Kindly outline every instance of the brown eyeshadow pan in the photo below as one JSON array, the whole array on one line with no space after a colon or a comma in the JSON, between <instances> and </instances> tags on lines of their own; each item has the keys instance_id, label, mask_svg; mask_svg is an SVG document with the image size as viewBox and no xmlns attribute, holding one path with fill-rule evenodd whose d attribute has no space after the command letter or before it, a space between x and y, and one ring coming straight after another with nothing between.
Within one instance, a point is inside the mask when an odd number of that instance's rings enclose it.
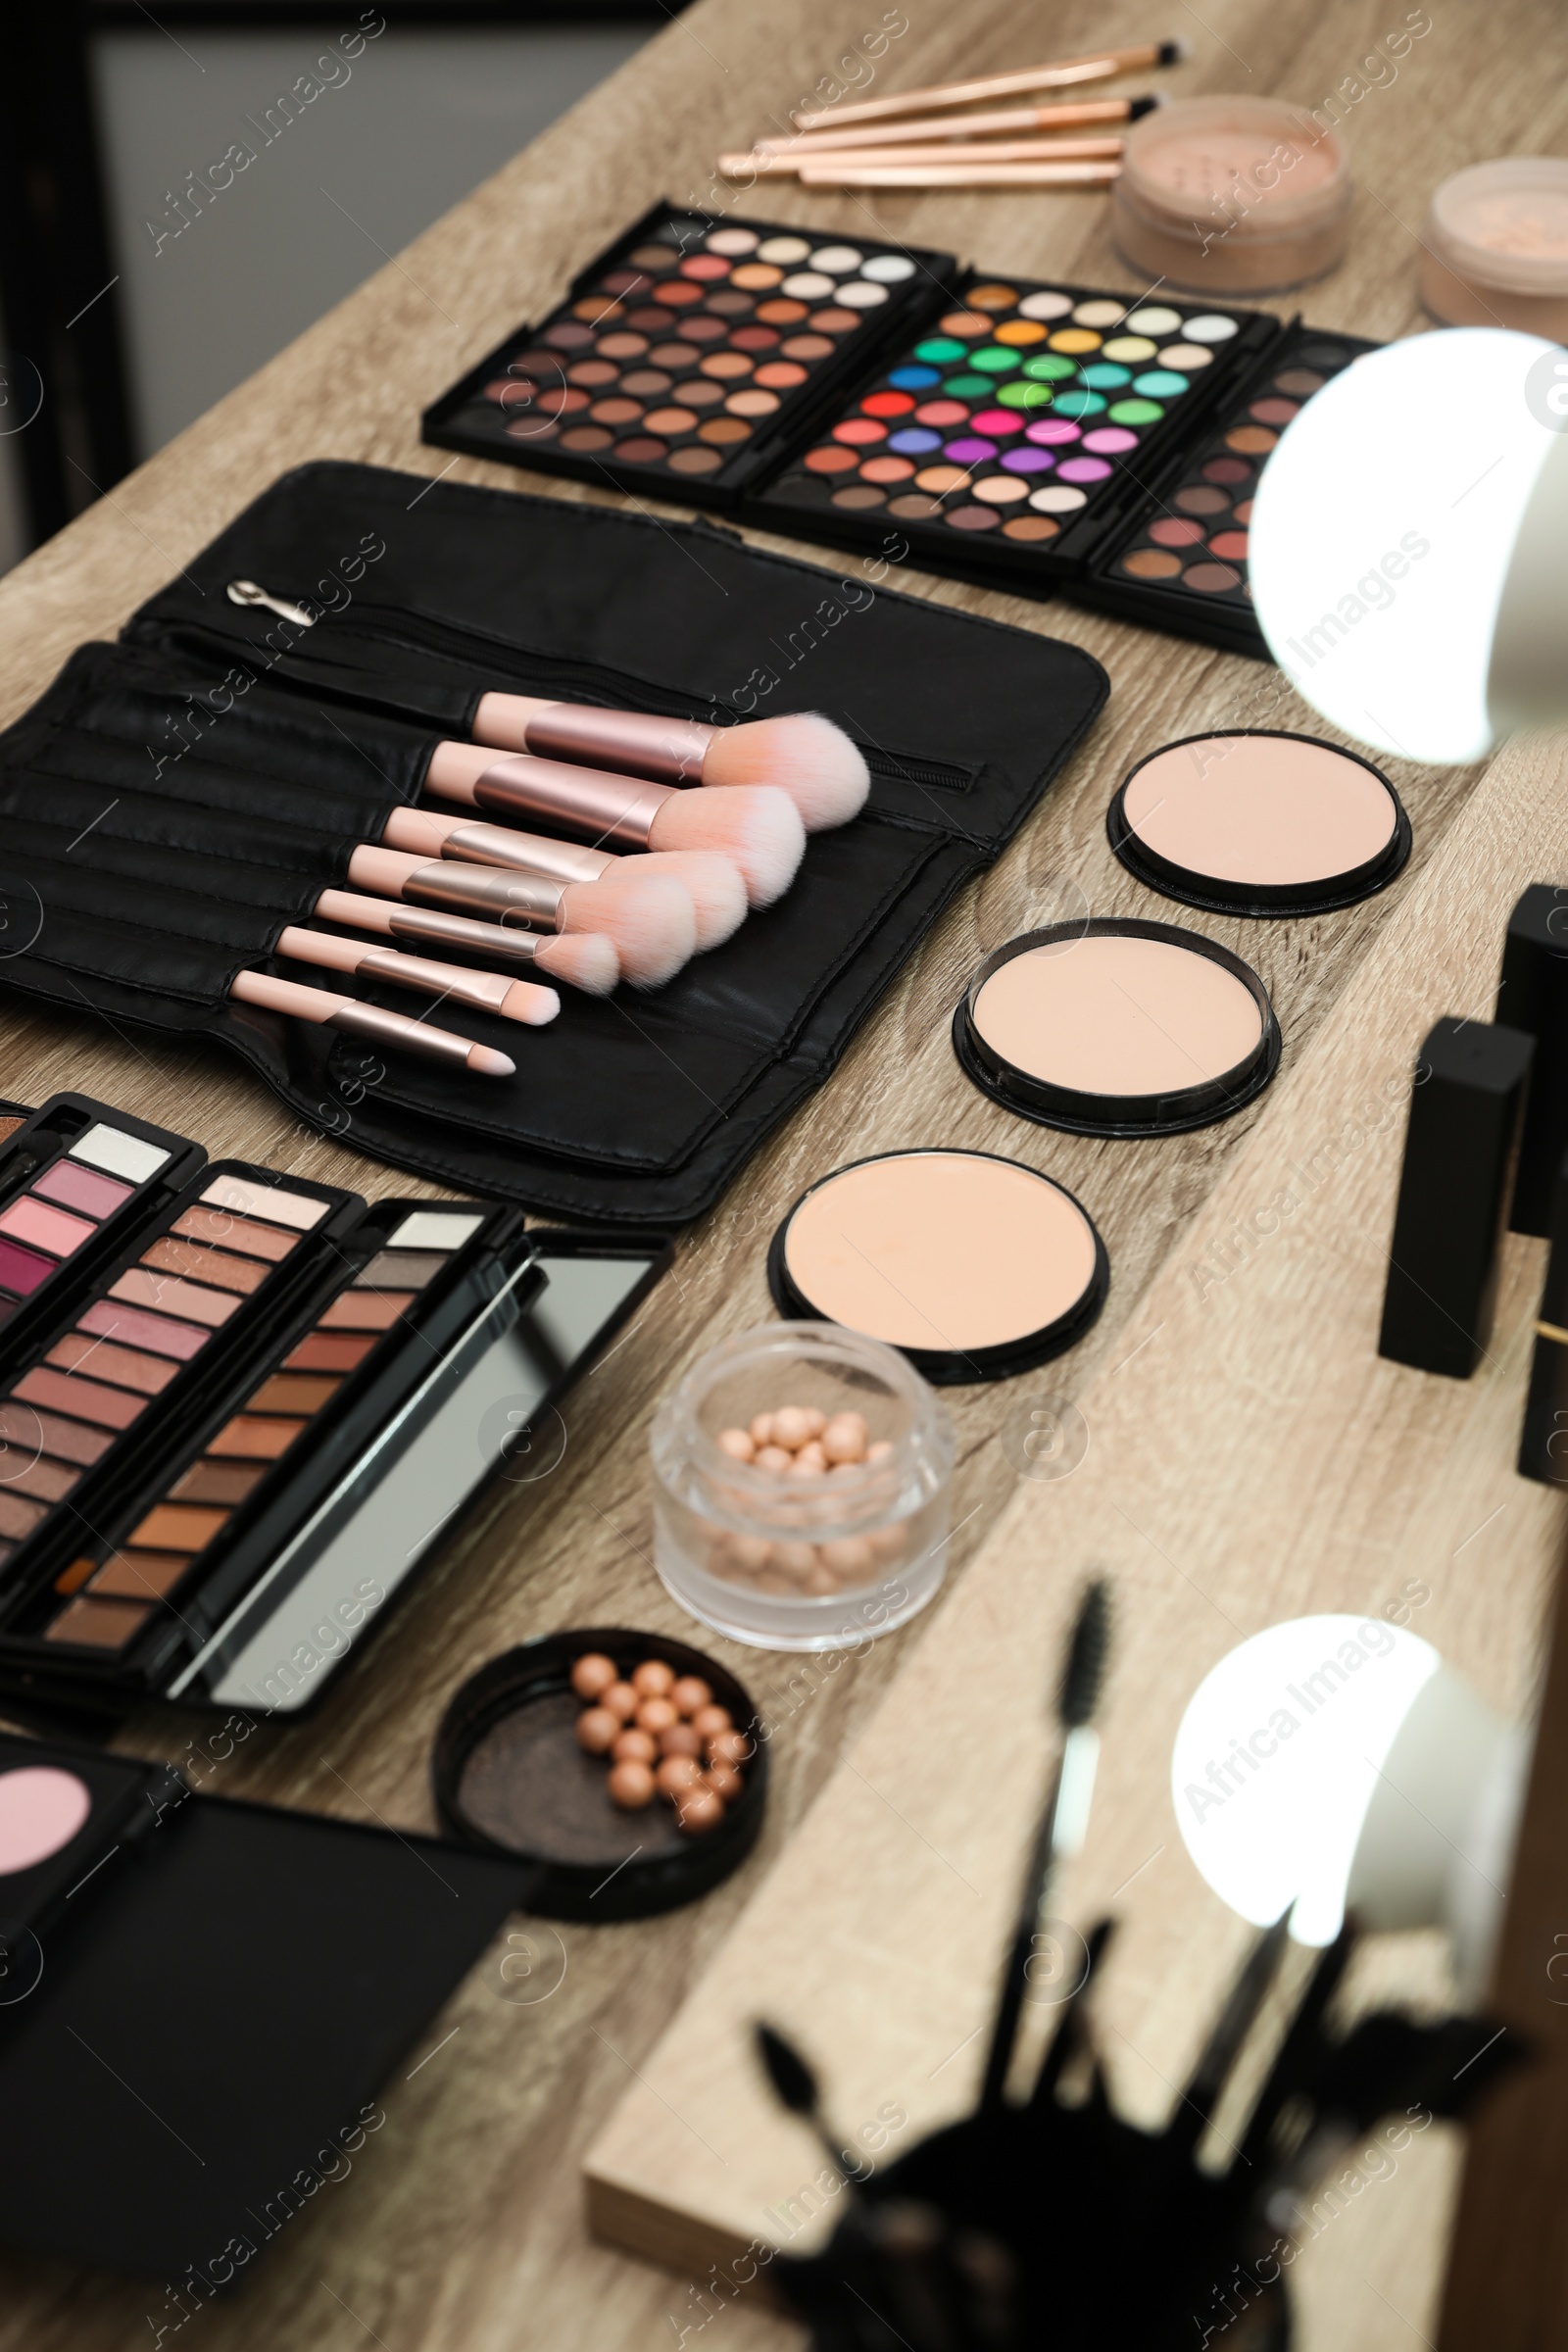
<instances>
[{"instance_id":1,"label":"brown eyeshadow pan","mask_svg":"<svg viewBox=\"0 0 1568 2352\"><path fill-rule=\"evenodd\" d=\"M341 1387L341 1379L280 1372L272 1375L246 1400L245 1411L250 1412L310 1415L319 1410Z\"/></svg>"},{"instance_id":2,"label":"brown eyeshadow pan","mask_svg":"<svg viewBox=\"0 0 1568 2352\"><path fill-rule=\"evenodd\" d=\"M253 1465L241 1462L218 1462L202 1459L186 1470L169 1491L168 1500L200 1504L221 1504L231 1508L245 1500L266 1473L265 1465Z\"/></svg>"},{"instance_id":3,"label":"brown eyeshadow pan","mask_svg":"<svg viewBox=\"0 0 1568 2352\"><path fill-rule=\"evenodd\" d=\"M345 1373L355 1370L376 1345L375 1336L357 1336L313 1332L297 1345L283 1361L282 1369L286 1371L337 1372Z\"/></svg>"},{"instance_id":4,"label":"brown eyeshadow pan","mask_svg":"<svg viewBox=\"0 0 1568 2352\"><path fill-rule=\"evenodd\" d=\"M93 1381L38 1366L29 1371L12 1390L12 1398L52 1408L117 1432L127 1428L144 1409L148 1400L146 1396L105 1387Z\"/></svg>"},{"instance_id":5,"label":"brown eyeshadow pan","mask_svg":"<svg viewBox=\"0 0 1568 2352\"><path fill-rule=\"evenodd\" d=\"M45 1631L48 1641L106 1649L122 1648L149 1615L149 1605L135 1605L116 1599L99 1599L83 1595L72 1600Z\"/></svg>"},{"instance_id":6,"label":"brown eyeshadow pan","mask_svg":"<svg viewBox=\"0 0 1568 2352\"><path fill-rule=\"evenodd\" d=\"M88 1589L93 1594L146 1600L162 1599L175 1585L191 1565L191 1555L184 1552L141 1550L133 1554L114 1553L92 1577Z\"/></svg>"},{"instance_id":7,"label":"brown eyeshadow pan","mask_svg":"<svg viewBox=\"0 0 1568 2352\"><path fill-rule=\"evenodd\" d=\"M147 1397L161 1393L176 1375L179 1366L168 1359L73 1331L60 1340L49 1351L45 1363L67 1370L80 1370L95 1378L136 1391Z\"/></svg>"},{"instance_id":8,"label":"brown eyeshadow pan","mask_svg":"<svg viewBox=\"0 0 1568 2352\"><path fill-rule=\"evenodd\" d=\"M31 1533L45 1514L45 1506L41 1503L28 1500L7 1489L0 1489L0 1535L21 1539Z\"/></svg>"},{"instance_id":9,"label":"brown eyeshadow pan","mask_svg":"<svg viewBox=\"0 0 1568 2352\"><path fill-rule=\"evenodd\" d=\"M173 1549L190 1555L210 1543L230 1514L223 1508L162 1503L154 1506L124 1540L128 1548Z\"/></svg>"},{"instance_id":10,"label":"brown eyeshadow pan","mask_svg":"<svg viewBox=\"0 0 1568 2352\"><path fill-rule=\"evenodd\" d=\"M255 1461L273 1461L283 1454L307 1424L303 1419L251 1417L242 1413L233 1417L209 1443L207 1450L210 1455Z\"/></svg>"},{"instance_id":11,"label":"brown eyeshadow pan","mask_svg":"<svg viewBox=\"0 0 1568 2352\"><path fill-rule=\"evenodd\" d=\"M48 1503L59 1501L79 1483L80 1469L68 1463L39 1454L16 1467L5 1470L4 1483L5 1492L14 1495L35 1496Z\"/></svg>"},{"instance_id":12,"label":"brown eyeshadow pan","mask_svg":"<svg viewBox=\"0 0 1568 2352\"><path fill-rule=\"evenodd\" d=\"M141 1264L180 1276L188 1276L225 1290L248 1296L265 1283L270 1269L264 1261L242 1257L185 1239L164 1236L152 1243L143 1253Z\"/></svg>"},{"instance_id":13,"label":"brown eyeshadow pan","mask_svg":"<svg viewBox=\"0 0 1568 2352\"><path fill-rule=\"evenodd\" d=\"M111 1433L24 1404L7 1403L0 1406L0 1444L25 1450L36 1447L59 1460L87 1466L96 1462L113 1443Z\"/></svg>"},{"instance_id":14,"label":"brown eyeshadow pan","mask_svg":"<svg viewBox=\"0 0 1568 2352\"><path fill-rule=\"evenodd\" d=\"M351 1289L332 1302L318 1319L317 1331L385 1332L393 1325L413 1302L416 1294L412 1291L390 1292L370 1292Z\"/></svg>"}]
</instances>

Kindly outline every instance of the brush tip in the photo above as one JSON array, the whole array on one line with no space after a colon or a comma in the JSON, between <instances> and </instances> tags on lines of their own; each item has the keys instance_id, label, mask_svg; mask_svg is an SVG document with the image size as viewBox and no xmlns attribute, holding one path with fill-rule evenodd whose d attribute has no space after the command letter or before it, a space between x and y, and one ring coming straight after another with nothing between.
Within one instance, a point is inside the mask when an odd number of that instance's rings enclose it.
<instances>
[{"instance_id":1,"label":"brush tip","mask_svg":"<svg viewBox=\"0 0 1568 2352\"><path fill-rule=\"evenodd\" d=\"M515 1073L515 1063L504 1054L481 1045L471 1045L468 1050L466 1059L469 1070L496 1077L510 1077Z\"/></svg>"},{"instance_id":2,"label":"brush tip","mask_svg":"<svg viewBox=\"0 0 1568 2352\"><path fill-rule=\"evenodd\" d=\"M747 910L747 888L737 866L727 858L713 851L688 851L645 854L627 861L680 882L690 896L697 920L697 952L706 952L732 936L744 921Z\"/></svg>"},{"instance_id":3,"label":"brush tip","mask_svg":"<svg viewBox=\"0 0 1568 2352\"><path fill-rule=\"evenodd\" d=\"M1160 66L1168 66L1184 62L1190 54L1190 43L1181 35L1161 42L1157 61Z\"/></svg>"},{"instance_id":4,"label":"brush tip","mask_svg":"<svg viewBox=\"0 0 1568 2352\"><path fill-rule=\"evenodd\" d=\"M752 907L769 905L790 886L805 851L805 832L800 812L792 797L774 784L710 790L702 787L674 794L661 806L652 828L650 846L658 850L700 850L719 852L740 870Z\"/></svg>"},{"instance_id":5,"label":"brush tip","mask_svg":"<svg viewBox=\"0 0 1568 2352\"><path fill-rule=\"evenodd\" d=\"M548 973L551 978L590 995L603 996L612 992L621 977L619 960L613 942L601 934L572 933L540 940L533 960L536 969Z\"/></svg>"},{"instance_id":6,"label":"brush tip","mask_svg":"<svg viewBox=\"0 0 1568 2352\"><path fill-rule=\"evenodd\" d=\"M1144 95L1131 102L1128 119L1134 121L1142 119L1150 113L1163 106L1168 101L1164 92L1156 92Z\"/></svg>"},{"instance_id":7,"label":"brush tip","mask_svg":"<svg viewBox=\"0 0 1568 2352\"><path fill-rule=\"evenodd\" d=\"M569 886L565 897L570 927L606 935L614 945L623 976L635 985L656 988L670 979L696 953L697 925L694 906L685 886L667 875L617 875L600 882Z\"/></svg>"},{"instance_id":8,"label":"brush tip","mask_svg":"<svg viewBox=\"0 0 1568 2352\"><path fill-rule=\"evenodd\" d=\"M716 734L705 757L703 774L705 786L773 785L785 791L795 803L808 832L825 829L848 822L863 806L870 784L864 758L843 730L821 713L799 712L740 724Z\"/></svg>"},{"instance_id":9,"label":"brush tip","mask_svg":"<svg viewBox=\"0 0 1568 2352\"><path fill-rule=\"evenodd\" d=\"M555 990L524 982L514 982L503 999L502 1009L506 1016L527 1025L538 1026L546 1025L557 1017L561 1008L561 1000Z\"/></svg>"}]
</instances>

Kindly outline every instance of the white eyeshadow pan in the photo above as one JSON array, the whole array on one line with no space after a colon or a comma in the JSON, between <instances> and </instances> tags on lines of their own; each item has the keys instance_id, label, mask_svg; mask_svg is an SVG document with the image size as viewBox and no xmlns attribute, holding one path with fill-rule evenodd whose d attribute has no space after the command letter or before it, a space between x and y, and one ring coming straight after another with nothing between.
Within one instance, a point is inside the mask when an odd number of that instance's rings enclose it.
<instances>
[{"instance_id":1,"label":"white eyeshadow pan","mask_svg":"<svg viewBox=\"0 0 1568 2352\"><path fill-rule=\"evenodd\" d=\"M856 310L869 310L890 299L884 286L859 279L839 286L837 298L845 307Z\"/></svg>"},{"instance_id":2,"label":"white eyeshadow pan","mask_svg":"<svg viewBox=\"0 0 1568 2352\"><path fill-rule=\"evenodd\" d=\"M916 265L908 256L895 254L888 254L871 257L861 265L861 276L878 283L887 284L903 282L914 273Z\"/></svg>"},{"instance_id":3,"label":"white eyeshadow pan","mask_svg":"<svg viewBox=\"0 0 1568 2352\"><path fill-rule=\"evenodd\" d=\"M170 1152L101 1122L94 1126L72 1147L69 1155L133 1183L145 1182L169 1161Z\"/></svg>"},{"instance_id":4,"label":"white eyeshadow pan","mask_svg":"<svg viewBox=\"0 0 1568 2352\"><path fill-rule=\"evenodd\" d=\"M810 267L841 276L861 268L862 256L859 250L848 245L828 245L816 249L809 256Z\"/></svg>"},{"instance_id":5,"label":"white eyeshadow pan","mask_svg":"<svg viewBox=\"0 0 1568 2352\"><path fill-rule=\"evenodd\" d=\"M389 1238L386 1248L454 1250L462 1247L483 1223L483 1213L426 1210L412 1212Z\"/></svg>"},{"instance_id":6,"label":"white eyeshadow pan","mask_svg":"<svg viewBox=\"0 0 1568 2352\"><path fill-rule=\"evenodd\" d=\"M253 1214L265 1220L301 1231L309 1231L328 1215L330 1204L229 1173L214 1180L201 1195L203 1202L238 1213Z\"/></svg>"}]
</instances>

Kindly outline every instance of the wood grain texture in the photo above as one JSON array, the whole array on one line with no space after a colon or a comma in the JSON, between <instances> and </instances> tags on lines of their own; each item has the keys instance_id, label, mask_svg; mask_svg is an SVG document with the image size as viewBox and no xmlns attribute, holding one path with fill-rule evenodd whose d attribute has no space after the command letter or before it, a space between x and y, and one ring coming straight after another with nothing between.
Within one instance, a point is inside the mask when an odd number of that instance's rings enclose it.
<instances>
[{"instance_id":1,"label":"wood grain texture","mask_svg":"<svg viewBox=\"0 0 1568 2352\"><path fill-rule=\"evenodd\" d=\"M456 1684L516 1639L563 1625L622 1622L690 1633L650 1570L647 1425L656 1402L704 1347L769 1314L760 1260L772 1225L807 1182L847 1158L906 1143L979 1144L1060 1175L1093 1208L1114 1264L1106 1315L1051 1383L1090 1413L1095 1446L1079 1481L1018 1493L997 1434L1021 1401L1017 1384L950 1395L961 1439L953 1576L927 1621L826 1673L714 1642L776 1726L771 1822L740 1878L686 1914L608 1931L518 1923L534 1950L497 1945L386 2091L387 2121L344 2181L323 2188L232 2306L185 2301L202 2344L346 2352L373 2335L394 2352L576 2345L644 2347L721 2313L724 2352L777 2352L799 2336L775 2316L700 2297L698 2254L756 2222L709 2195L708 2155L682 2133L659 2198L695 2227L675 2279L586 2238L579 2163L757 1891L820 1848L798 1836L844 1748L907 1674L911 1708L980 1703L942 1683L950 1632L1015 1694L1016 1743L956 1829L975 1894L900 1870L866 1944L857 1904L834 1933L838 1979L922 2048L935 2020L976 2012L1002 1885L1044 1760L1038 1680L1091 1540L1116 1573L1135 1624L1117 1671L1107 1773L1075 1907L1102 1897L1147 1857L1109 2016L1147 2058L1124 2058L1122 2093L1148 2110L1201 2026L1200 1989L1234 1941L1169 1847L1160 1743L1192 1680L1234 1635L1194 1581L1245 1627L1425 1575L1436 1596L1421 1620L1507 1704L1522 1698L1553 1500L1506 1478L1536 1257L1514 1244L1496 1363L1463 1391L1364 1363L1398 1120L1311 1195L1298 1222L1201 1301L1190 1280L1195 1244L1269 1201L1287 1135L1317 1152L1369 1081L1402 1069L1431 1013L1485 1008L1507 899L1544 870L1562 793L1552 759L1515 754L1487 778L1393 766L1417 831L1413 865L1383 899L1320 921L1250 926L1172 911L1129 881L1104 847L1103 808L1135 757L1204 725L1314 725L1268 668L1061 606L1044 606L908 572L906 591L1082 643L1106 663L1114 689L1104 716L999 867L947 911L826 1086L683 1241L677 1263L612 1360L567 1400L562 1465L529 1485L501 1485L314 1720L259 1732L220 1765L172 1711L139 1718L124 1744L185 1761L207 1788L426 1829L429 1740ZM781 185L731 198L712 183L712 158L787 115L883 17L860 0L702 0L607 84L259 374L0 585L0 721L25 708L81 639L109 635L279 471L330 456L596 504L615 495L421 449L417 413L662 193L852 235L871 228L986 263L1131 289L1098 195L808 196ZM1250 957L1276 997L1287 1052L1272 1095L1228 1125L1153 1147L1059 1138L1009 1119L961 1080L946 1038L950 1008L980 956L1018 930L1079 904L1189 920ZM1432 185L1463 162L1563 147L1566 27L1544 0L1461 12L1440 5L1393 82L1353 102L1346 129L1360 185L1349 257L1324 284L1268 307L1374 337L1417 328L1413 239ZM1179 28L1195 45L1171 91L1248 88L1318 104L1403 17L1402 4L1215 0L1152 28L1145 6L910 5L869 86L906 86ZM232 1152L370 1192L428 1190L304 1130L233 1060L37 1011L6 1003L3 1091L30 1101L70 1083ZM1315 2252L1330 2326L1351 2267L1425 2331L1438 2221L1405 2201L1447 2196L1448 2151L1421 2146L1394 2183L1360 2199ZM0 2352L122 2352L178 2318L161 2290L0 2257ZM704 2077L710 2141L790 2189L809 2167L715 2061ZM649 2138L622 2116L599 2169L646 2202ZM848 2125L865 2121L837 2034L801 2016ZM820 1835L858 1833L849 1770L824 1800ZM731 1959L709 1984L717 2057L734 2026ZM1111 1459L1122 1504L1169 1556L1095 1509ZM1351 2341L1404 2335L1364 2288ZM958 2060L907 2101L912 2117L962 2080ZM911 2071L872 2035L864 2076ZM1127 1364L1168 1292L1175 1320ZM1345 1380L1367 1381L1363 1418L1347 1417ZM1405 1951L1386 1963L1401 1984L1422 1975ZM982 1566L964 1564L1005 1510Z\"/></svg>"}]
</instances>

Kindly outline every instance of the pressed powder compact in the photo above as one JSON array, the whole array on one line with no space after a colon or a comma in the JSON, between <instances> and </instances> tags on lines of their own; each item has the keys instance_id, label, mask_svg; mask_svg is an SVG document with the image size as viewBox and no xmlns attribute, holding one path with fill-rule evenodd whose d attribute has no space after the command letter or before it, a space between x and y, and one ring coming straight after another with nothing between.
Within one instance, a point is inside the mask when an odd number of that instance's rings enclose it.
<instances>
[{"instance_id":1,"label":"pressed powder compact","mask_svg":"<svg viewBox=\"0 0 1568 2352\"><path fill-rule=\"evenodd\" d=\"M1093 1221L1072 1195L1049 1177L1010 1159L969 1151L934 1149L891 1152L848 1165L815 1183L788 1212L769 1249L768 1277L775 1302L786 1317L834 1322L902 1349L926 1379L939 1386L1008 1377L1050 1359L1075 1344L1099 1317L1109 1283L1108 1258Z\"/></svg>"},{"instance_id":2,"label":"pressed powder compact","mask_svg":"<svg viewBox=\"0 0 1568 2352\"><path fill-rule=\"evenodd\" d=\"M994 1100L1039 1123L1084 1134L1126 1138L1172 1134L1211 1123L1250 1102L1273 1077L1282 1051L1279 1030L1263 984L1243 960L1204 937L1169 926L1121 917L1057 924L1013 940L984 961L955 1014L954 1045L964 1071Z\"/></svg>"},{"instance_id":3,"label":"pressed powder compact","mask_svg":"<svg viewBox=\"0 0 1568 2352\"><path fill-rule=\"evenodd\" d=\"M742 1684L722 1666L677 1640L625 1629L597 1628L544 1636L495 1659L460 1689L443 1718L431 1761L435 1801L445 1829L468 1845L514 1858L522 1876L521 1904L532 1913L595 1924L643 1918L666 1911L709 1891L739 1867L760 1835L766 1799L768 1746L757 1738L757 1711ZM715 1825L692 1833L668 1803L617 1804L612 1792L610 1758L585 1744L579 1730L586 1695L573 1676L582 1660L612 1661L628 1695L625 1721L635 1721L630 1699L640 1670L653 1660L707 1688L707 1704L723 1711L733 1743L734 1792ZM672 1703L664 1711L672 1731L680 1714Z\"/></svg>"},{"instance_id":4,"label":"pressed powder compact","mask_svg":"<svg viewBox=\"0 0 1568 2352\"><path fill-rule=\"evenodd\" d=\"M1387 887L1410 858L1411 827L1394 788L1369 760L1318 739L1273 730L1227 730L1179 740L1149 755L1130 771L1106 813L1110 846L1129 872L1163 896L1209 910L1254 916L1302 915L1350 905Z\"/></svg>"}]
</instances>

